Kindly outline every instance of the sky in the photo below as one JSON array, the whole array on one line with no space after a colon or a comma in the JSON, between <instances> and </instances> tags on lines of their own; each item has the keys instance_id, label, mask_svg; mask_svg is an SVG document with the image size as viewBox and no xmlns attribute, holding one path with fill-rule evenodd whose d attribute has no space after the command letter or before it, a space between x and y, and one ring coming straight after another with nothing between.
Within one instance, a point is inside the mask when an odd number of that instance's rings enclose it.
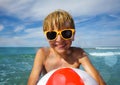
<instances>
[{"instance_id":1,"label":"sky","mask_svg":"<svg viewBox=\"0 0 120 85\"><path fill-rule=\"evenodd\" d=\"M70 13L74 19L76 31L75 38L72 45L74 46L85 47L89 47L108 46L120 46L120 0L0 0L0 47L38 47L49 46L49 45L45 36L42 31L43 27L42 28L44 18L50 13L58 9L61 9L66 11Z\"/></svg>"}]
</instances>

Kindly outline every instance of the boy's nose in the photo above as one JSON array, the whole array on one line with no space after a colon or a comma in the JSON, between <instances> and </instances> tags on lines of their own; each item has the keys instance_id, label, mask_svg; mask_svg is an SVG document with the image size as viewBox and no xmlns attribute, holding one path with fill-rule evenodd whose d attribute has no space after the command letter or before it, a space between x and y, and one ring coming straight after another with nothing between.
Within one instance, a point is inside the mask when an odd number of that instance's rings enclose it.
<instances>
[{"instance_id":1,"label":"boy's nose","mask_svg":"<svg viewBox=\"0 0 120 85\"><path fill-rule=\"evenodd\" d=\"M61 41L62 39L61 35L57 35L56 41Z\"/></svg>"}]
</instances>

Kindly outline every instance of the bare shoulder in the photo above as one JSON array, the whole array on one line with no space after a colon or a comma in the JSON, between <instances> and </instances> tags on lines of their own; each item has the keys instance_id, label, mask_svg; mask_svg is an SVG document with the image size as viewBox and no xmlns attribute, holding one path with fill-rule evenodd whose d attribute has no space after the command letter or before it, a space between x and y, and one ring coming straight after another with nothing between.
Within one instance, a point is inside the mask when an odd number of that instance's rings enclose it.
<instances>
[{"instance_id":1,"label":"bare shoulder","mask_svg":"<svg viewBox=\"0 0 120 85\"><path fill-rule=\"evenodd\" d=\"M45 57L49 55L49 48L45 47L40 47L42 48L39 48L36 54L35 59L36 61L40 60L38 61L43 61L47 58Z\"/></svg>"},{"instance_id":2,"label":"bare shoulder","mask_svg":"<svg viewBox=\"0 0 120 85\"><path fill-rule=\"evenodd\" d=\"M37 54L45 56L49 54L49 48L47 47L40 47L42 48L38 49Z\"/></svg>"},{"instance_id":3,"label":"bare shoulder","mask_svg":"<svg viewBox=\"0 0 120 85\"><path fill-rule=\"evenodd\" d=\"M80 57L84 57L87 56L87 55L83 48L77 47L72 47L72 48L74 52L74 54L76 54L80 56Z\"/></svg>"}]
</instances>

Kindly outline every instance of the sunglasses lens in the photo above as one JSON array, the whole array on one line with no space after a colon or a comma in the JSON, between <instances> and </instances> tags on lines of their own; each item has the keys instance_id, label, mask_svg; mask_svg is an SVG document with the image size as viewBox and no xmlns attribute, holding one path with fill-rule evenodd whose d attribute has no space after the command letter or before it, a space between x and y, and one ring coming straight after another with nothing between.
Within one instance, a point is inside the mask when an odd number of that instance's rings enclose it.
<instances>
[{"instance_id":1,"label":"sunglasses lens","mask_svg":"<svg viewBox=\"0 0 120 85\"><path fill-rule=\"evenodd\" d=\"M65 30L61 32L62 36L67 39L67 38L71 38L72 36L72 31L70 30Z\"/></svg>"},{"instance_id":2,"label":"sunglasses lens","mask_svg":"<svg viewBox=\"0 0 120 85\"><path fill-rule=\"evenodd\" d=\"M56 38L57 33L55 32L47 32L46 35L49 40L52 40Z\"/></svg>"}]
</instances>

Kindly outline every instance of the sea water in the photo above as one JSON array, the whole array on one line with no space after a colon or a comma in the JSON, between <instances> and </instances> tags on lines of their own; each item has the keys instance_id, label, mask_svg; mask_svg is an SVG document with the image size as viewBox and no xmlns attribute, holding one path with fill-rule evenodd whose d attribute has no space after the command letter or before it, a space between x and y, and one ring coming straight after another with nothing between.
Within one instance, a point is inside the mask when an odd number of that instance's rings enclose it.
<instances>
[{"instance_id":1,"label":"sea water","mask_svg":"<svg viewBox=\"0 0 120 85\"><path fill-rule=\"evenodd\" d=\"M36 51L40 48L37 47L0 47L0 85L26 85L33 63ZM104 80L106 81L107 85L119 85L120 83L120 47L99 47L95 48L84 48L84 49L88 55L92 63L100 73Z\"/></svg>"}]
</instances>

